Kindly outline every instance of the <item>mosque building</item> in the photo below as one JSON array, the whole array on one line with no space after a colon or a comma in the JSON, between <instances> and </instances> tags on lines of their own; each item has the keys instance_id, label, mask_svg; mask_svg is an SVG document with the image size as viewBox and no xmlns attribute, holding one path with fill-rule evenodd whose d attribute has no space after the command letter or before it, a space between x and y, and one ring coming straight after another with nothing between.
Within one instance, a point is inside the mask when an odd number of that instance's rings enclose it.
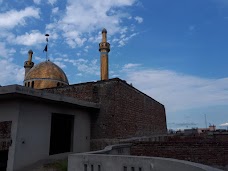
<instances>
[{"instance_id":1,"label":"mosque building","mask_svg":"<svg viewBox=\"0 0 228 171\"><path fill-rule=\"evenodd\" d=\"M107 41L107 29L102 29L102 40L99 46L101 64L100 69L101 80L70 85L66 75L61 68L49 60L40 63L35 65L32 59L33 51L29 49L28 56L28 60L24 62L25 74L23 85L12 85L0 87L0 162L0 169L10 171L19 170L26 166L46 158L51 155L62 153L73 152L77 153L100 149L109 144L114 144L120 140L146 136L166 134L167 130L165 108L162 104L130 85L125 81L119 78L109 78L108 55L110 49L110 45Z\"/></svg>"}]
</instances>

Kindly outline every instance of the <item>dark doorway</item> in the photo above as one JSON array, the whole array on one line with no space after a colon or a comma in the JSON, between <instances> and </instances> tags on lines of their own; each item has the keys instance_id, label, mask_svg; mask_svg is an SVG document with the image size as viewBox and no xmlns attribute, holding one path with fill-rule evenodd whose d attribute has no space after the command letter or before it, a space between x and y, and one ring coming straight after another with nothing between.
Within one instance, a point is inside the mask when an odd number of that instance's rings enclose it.
<instances>
[{"instance_id":1,"label":"dark doorway","mask_svg":"<svg viewBox=\"0 0 228 171\"><path fill-rule=\"evenodd\" d=\"M73 115L57 114L52 114L51 125L51 129L50 146L49 155L57 154L61 153L68 152L72 151L72 146L71 148L72 142L72 134L74 117Z\"/></svg>"},{"instance_id":2,"label":"dark doorway","mask_svg":"<svg viewBox=\"0 0 228 171\"><path fill-rule=\"evenodd\" d=\"M8 155L8 150L2 150L4 151L0 151L0 171L6 171L7 167Z\"/></svg>"}]
</instances>

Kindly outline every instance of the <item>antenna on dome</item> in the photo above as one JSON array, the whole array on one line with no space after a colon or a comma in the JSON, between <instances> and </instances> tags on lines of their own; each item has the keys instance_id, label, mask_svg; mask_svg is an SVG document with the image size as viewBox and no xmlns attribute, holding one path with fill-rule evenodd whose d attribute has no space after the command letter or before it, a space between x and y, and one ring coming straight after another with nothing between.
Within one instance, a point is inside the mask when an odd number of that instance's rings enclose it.
<instances>
[{"instance_id":1,"label":"antenna on dome","mask_svg":"<svg viewBox=\"0 0 228 171\"><path fill-rule=\"evenodd\" d=\"M46 38L46 41L47 43L43 51L43 52L46 51L46 61L49 60L48 57L48 40L49 34L45 34Z\"/></svg>"}]
</instances>

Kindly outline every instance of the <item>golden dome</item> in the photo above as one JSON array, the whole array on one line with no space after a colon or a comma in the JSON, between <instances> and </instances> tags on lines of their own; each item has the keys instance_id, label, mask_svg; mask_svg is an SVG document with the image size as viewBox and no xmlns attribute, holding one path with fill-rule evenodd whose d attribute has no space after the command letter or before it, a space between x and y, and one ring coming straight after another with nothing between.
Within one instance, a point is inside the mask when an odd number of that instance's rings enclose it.
<instances>
[{"instance_id":1,"label":"golden dome","mask_svg":"<svg viewBox=\"0 0 228 171\"><path fill-rule=\"evenodd\" d=\"M40 89L56 87L60 86L69 85L68 79L62 69L52 62L48 61L44 61L46 62L42 62L36 65L28 71L28 72L25 77L24 81L24 85L28 87L31 87L36 89Z\"/></svg>"}]
</instances>

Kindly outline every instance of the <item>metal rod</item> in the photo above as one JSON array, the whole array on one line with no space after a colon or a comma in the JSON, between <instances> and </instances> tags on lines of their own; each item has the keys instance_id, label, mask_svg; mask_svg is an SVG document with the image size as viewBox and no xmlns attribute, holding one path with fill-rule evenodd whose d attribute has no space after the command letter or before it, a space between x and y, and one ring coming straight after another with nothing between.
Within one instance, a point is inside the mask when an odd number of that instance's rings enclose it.
<instances>
[{"instance_id":1,"label":"metal rod","mask_svg":"<svg viewBox=\"0 0 228 171\"><path fill-rule=\"evenodd\" d=\"M207 129L207 122L206 113L205 115L205 123Z\"/></svg>"}]
</instances>

